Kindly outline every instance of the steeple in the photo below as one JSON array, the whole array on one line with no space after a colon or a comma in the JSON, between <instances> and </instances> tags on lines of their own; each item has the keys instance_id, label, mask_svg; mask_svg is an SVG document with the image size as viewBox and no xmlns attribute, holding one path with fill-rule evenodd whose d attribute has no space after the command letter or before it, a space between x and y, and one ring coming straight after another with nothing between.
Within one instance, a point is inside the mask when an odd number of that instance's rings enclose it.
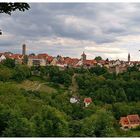
<instances>
[{"instance_id":1,"label":"steeple","mask_svg":"<svg viewBox=\"0 0 140 140\"><path fill-rule=\"evenodd\" d=\"M86 55L83 50L83 54L81 56L81 60L86 60Z\"/></svg>"},{"instance_id":2,"label":"steeple","mask_svg":"<svg viewBox=\"0 0 140 140\"><path fill-rule=\"evenodd\" d=\"M128 53L128 62L130 62L130 53Z\"/></svg>"},{"instance_id":3,"label":"steeple","mask_svg":"<svg viewBox=\"0 0 140 140\"><path fill-rule=\"evenodd\" d=\"M26 55L26 45L24 43L22 46L22 55Z\"/></svg>"}]
</instances>

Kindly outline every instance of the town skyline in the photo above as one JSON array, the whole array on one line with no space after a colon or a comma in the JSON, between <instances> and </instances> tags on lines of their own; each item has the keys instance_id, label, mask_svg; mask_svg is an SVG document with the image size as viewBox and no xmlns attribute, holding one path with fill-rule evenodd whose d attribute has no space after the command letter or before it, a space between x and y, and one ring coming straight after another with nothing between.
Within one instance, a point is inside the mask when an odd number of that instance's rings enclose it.
<instances>
[{"instance_id":1,"label":"town skyline","mask_svg":"<svg viewBox=\"0 0 140 140\"><path fill-rule=\"evenodd\" d=\"M68 58L81 59L81 57L84 53L86 55L86 59L89 60L93 60L97 57L101 57L103 61L104 60L107 60L105 59L111 60L115 60L128 61L128 60L129 58L130 60L129 61L131 61L131 54L129 53L128 52L127 59L127 60L122 60L118 58L119 59L111 59L107 58L103 59L102 56L94 56L94 57L89 59L88 56L85 51L81 52L80 56L76 57L72 57L63 55L60 55L58 54L54 56L49 54L49 53L46 52L38 53L31 52L31 53L28 52L28 48L27 48L26 44L23 44L20 51L16 53L15 53L11 51L6 51L0 52L1 56L3 54L9 53L8 54L12 53L11 54L23 55L27 55L28 56L33 55L37 56L41 54L45 54L49 56L54 57L54 58L60 56L65 58L70 57ZM137 61L136 59L135 61Z\"/></svg>"},{"instance_id":2,"label":"town skyline","mask_svg":"<svg viewBox=\"0 0 140 140\"><path fill-rule=\"evenodd\" d=\"M28 53L35 53L37 54L45 52L53 56L61 55L75 58L80 58L81 53L84 51L87 55L87 59L92 59L97 56L100 56L104 59L108 58L112 60L119 59L123 60L127 60L128 53L132 54L130 59L140 61L140 55L139 51L140 42L139 17L138 13L140 12L140 4L128 3L107 4L103 3L102 4L96 3L89 4L85 3L83 4L79 3L75 4L57 3L53 4L53 3L46 4L40 3L31 3L31 9L22 13L15 12L10 16L1 14L0 16L1 20L0 25L3 33L0 37L0 52L12 50L13 53L20 53L20 47L23 43L27 44L28 48ZM77 10L78 8L83 10Z\"/></svg>"}]
</instances>

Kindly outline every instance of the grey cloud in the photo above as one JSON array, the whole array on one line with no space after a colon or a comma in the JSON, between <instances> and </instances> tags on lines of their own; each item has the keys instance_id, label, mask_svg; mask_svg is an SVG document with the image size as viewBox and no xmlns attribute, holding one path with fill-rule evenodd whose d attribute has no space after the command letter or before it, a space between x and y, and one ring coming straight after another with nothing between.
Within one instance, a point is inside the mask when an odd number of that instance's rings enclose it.
<instances>
[{"instance_id":1,"label":"grey cloud","mask_svg":"<svg viewBox=\"0 0 140 140\"><path fill-rule=\"evenodd\" d=\"M117 37L129 35L134 35L140 33L139 27L140 21L140 17L138 13L140 12L140 4L116 3L59 3L31 3L31 9L23 13L21 12L16 12L11 15L13 16L4 15L0 15L0 27L2 28L3 32L7 32L15 35L14 41L13 39L5 40L1 40L0 47L5 46L9 47L10 46L17 46L21 43L25 41L29 41L34 42L33 44L39 40L43 37L50 37L48 38L56 37L60 37L71 38L77 40L86 40L93 41L98 44L110 43L117 41ZM80 19L89 21L89 25L82 23L84 28L80 29L75 25L73 24L67 24L64 19L70 16L74 16L78 20ZM67 53L71 51L69 47L66 46L61 48L61 47L47 48L44 45L40 44L40 48L41 52L43 50L52 52L59 49L59 53ZM80 51L85 47L82 45ZM74 51L70 53L75 54ZM63 18L57 18L61 16ZM79 20L79 26L81 24Z\"/></svg>"}]
</instances>

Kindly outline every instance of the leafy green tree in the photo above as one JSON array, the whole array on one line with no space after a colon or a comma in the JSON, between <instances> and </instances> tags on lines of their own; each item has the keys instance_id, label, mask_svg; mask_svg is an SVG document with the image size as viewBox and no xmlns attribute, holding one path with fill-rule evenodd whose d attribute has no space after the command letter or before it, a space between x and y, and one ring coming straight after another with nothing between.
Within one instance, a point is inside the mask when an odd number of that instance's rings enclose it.
<instances>
[{"instance_id":1,"label":"leafy green tree","mask_svg":"<svg viewBox=\"0 0 140 140\"><path fill-rule=\"evenodd\" d=\"M112 89L110 88L101 88L96 91L94 96L96 97L94 98L100 101L108 103L112 103L116 101L116 98Z\"/></svg>"},{"instance_id":2,"label":"leafy green tree","mask_svg":"<svg viewBox=\"0 0 140 140\"><path fill-rule=\"evenodd\" d=\"M14 74L13 78L17 81L21 81L26 79L27 78L31 76L31 72L29 68L25 65L16 65L16 67L14 69Z\"/></svg>"},{"instance_id":3,"label":"leafy green tree","mask_svg":"<svg viewBox=\"0 0 140 140\"><path fill-rule=\"evenodd\" d=\"M7 123L7 127L3 132L2 136L7 137L28 137L35 136L35 133L34 124L26 119L27 118L23 118L19 116L14 116L14 118L10 119Z\"/></svg>"},{"instance_id":4,"label":"leafy green tree","mask_svg":"<svg viewBox=\"0 0 140 140\"><path fill-rule=\"evenodd\" d=\"M54 137L54 136L56 137L69 136L69 132L67 116L63 113L52 107L49 106L45 107L44 107L39 114L34 115L32 120L35 124L36 128L36 132L37 136L44 137L48 136L50 137Z\"/></svg>"},{"instance_id":5,"label":"leafy green tree","mask_svg":"<svg viewBox=\"0 0 140 140\"><path fill-rule=\"evenodd\" d=\"M28 10L30 8L29 4L25 3L13 3L9 2L11 3L0 3L0 13L5 13L11 15L12 12L17 10L22 11Z\"/></svg>"},{"instance_id":6,"label":"leafy green tree","mask_svg":"<svg viewBox=\"0 0 140 140\"><path fill-rule=\"evenodd\" d=\"M62 71L60 78L61 79L62 77L62 84L63 84L67 87L71 85L72 80L72 76L65 72L63 73Z\"/></svg>"},{"instance_id":7,"label":"leafy green tree","mask_svg":"<svg viewBox=\"0 0 140 140\"><path fill-rule=\"evenodd\" d=\"M48 75L47 74L47 68L45 67L40 67L40 73L41 77Z\"/></svg>"},{"instance_id":8,"label":"leafy green tree","mask_svg":"<svg viewBox=\"0 0 140 140\"><path fill-rule=\"evenodd\" d=\"M13 74L12 70L11 70L8 68L4 66L0 66L0 80L6 82L4 81L8 81L12 78Z\"/></svg>"},{"instance_id":9,"label":"leafy green tree","mask_svg":"<svg viewBox=\"0 0 140 140\"><path fill-rule=\"evenodd\" d=\"M22 11L29 10L30 9L30 5L27 3L10 3L12 2L8 3L3 2L1 3L0 4L0 13L5 13L11 15L11 13L17 10ZM0 35L2 35L2 32L0 28Z\"/></svg>"},{"instance_id":10,"label":"leafy green tree","mask_svg":"<svg viewBox=\"0 0 140 140\"><path fill-rule=\"evenodd\" d=\"M129 74L134 71L137 71L138 73L138 68L135 64L133 67L128 67L127 70L129 73Z\"/></svg>"},{"instance_id":11,"label":"leafy green tree","mask_svg":"<svg viewBox=\"0 0 140 140\"><path fill-rule=\"evenodd\" d=\"M117 89L115 93L116 97L116 100L119 102L127 101L127 97L123 88L118 88L120 89Z\"/></svg>"},{"instance_id":12,"label":"leafy green tree","mask_svg":"<svg viewBox=\"0 0 140 140\"><path fill-rule=\"evenodd\" d=\"M92 73L95 73L97 75L101 75L107 73L107 69L105 67L95 66L97 67L93 67L88 70Z\"/></svg>"},{"instance_id":13,"label":"leafy green tree","mask_svg":"<svg viewBox=\"0 0 140 140\"><path fill-rule=\"evenodd\" d=\"M0 132L0 136L9 137L18 137L25 136L23 137L28 136L34 136L34 130L33 123L32 123L25 118L22 117L19 111L18 112L9 108L9 107L2 105L0 105L0 125L1 123Z\"/></svg>"},{"instance_id":14,"label":"leafy green tree","mask_svg":"<svg viewBox=\"0 0 140 140\"><path fill-rule=\"evenodd\" d=\"M27 64L28 60L28 56L26 54L23 59L23 63L26 64Z\"/></svg>"},{"instance_id":15,"label":"leafy green tree","mask_svg":"<svg viewBox=\"0 0 140 140\"><path fill-rule=\"evenodd\" d=\"M3 65L9 68L14 68L15 66L15 60L8 58L6 59L2 62Z\"/></svg>"},{"instance_id":16,"label":"leafy green tree","mask_svg":"<svg viewBox=\"0 0 140 140\"><path fill-rule=\"evenodd\" d=\"M82 125L83 125L81 120L72 120L69 125L71 133L71 136L74 137L78 137L85 136L81 133Z\"/></svg>"},{"instance_id":17,"label":"leafy green tree","mask_svg":"<svg viewBox=\"0 0 140 140\"><path fill-rule=\"evenodd\" d=\"M98 56L93 59L97 60L102 60L102 57L100 56Z\"/></svg>"},{"instance_id":18,"label":"leafy green tree","mask_svg":"<svg viewBox=\"0 0 140 140\"><path fill-rule=\"evenodd\" d=\"M90 137L106 137L115 136L116 134L115 135L114 124L115 120L112 114L111 113L104 110L100 110L95 114L94 114L91 116L83 120L82 134L87 137L87 136Z\"/></svg>"},{"instance_id":19,"label":"leafy green tree","mask_svg":"<svg viewBox=\"0 0 140 140\"><path fill-rule=\"evenodd\" d=\"M129 115L131 111L131 107L124 102L122 103L117 103L113 104L113 111L115 115L116 118L119 119L120 119L120 117Z\"/></svg>"},{"instance_id":20,"label":"leafy green tree","mask_svg":"<svg viewBox=\"0 0 140 140\"><path fill-rule=\"evenodd\" d=\"M10 119L11 115L10 117L11 113L10 110L8 110L7 106L5 106L1 104L0 105L0 125L1 123L0 130L0 135L1 137L3 132L7 127L7 121Z\"/></svg>"}]
</instances>

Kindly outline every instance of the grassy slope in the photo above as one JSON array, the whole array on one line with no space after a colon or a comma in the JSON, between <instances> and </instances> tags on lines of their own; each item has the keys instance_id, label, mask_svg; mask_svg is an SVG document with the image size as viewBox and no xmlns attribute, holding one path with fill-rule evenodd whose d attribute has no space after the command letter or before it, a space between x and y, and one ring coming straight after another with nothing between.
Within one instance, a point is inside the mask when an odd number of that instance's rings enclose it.
<instances>
[{"instance_id":1,"label":"grassy slope","mask_svg":"<svg viewBox=\"0 0 140 140\"><path fill-rule=\"evenodd\" d=\"M29 100L29 101L24 98L21 96L18 97L18 94L14 95L16 96L10 94L10 92L5 94L1 93L0 100L1 102L5 104L9 104L16 107L16 104L20 104L18 105L25 110L22 111L28 115L26 116L32 116L38 109L39 111L39 107L41 107L41 105L45 103L46 104L44 101L38 100L33 98ZM17 87L17 91L18 93L18 89L22 88L26 90L35 90L38 85L42 83L44 83L44 81L36 77L31 78L33 79L22 81L24 82L18 83L11 82L3 83L3 81L0 85L12 85L16 87ZM41 85L37 90L40 92L44 92L42 93L44 97L48 95L46 93L60 93L64 94L64 97L68 92L68 90L61 85L61 86L56 85L52 83L48 83ZM128 132L130 137L136 137L140 136L140 132L138 131L133 131L129 130L129 132L120 131L119 129L120 132L119 133L120 136L124 136L125 138L126 134L125 134L126 132L128 137ZM77 89L76 83L75 85L75 81L73 78L73 83L71 87L70 87L73 92L77 92L76 87ZM64 98L59 98L59 95L57 94L58 97L56 99L55 98L56 101L59 100L59 104L63 103L63 100L61 103L60 99L61 99L64 100ZM34 106L31 111L29 104L31 104L31 106ZM16 100L15 104L14 102L16 98L17 99L17 98L20 100ZM10 97L11 98L6 98L6 97ZM21 103L24 102L24 104ZM24 105L28 104L27 105L27 106ZM30 96L29 98L31 98ZM30 111L28 111L29 109ZM30 112L30 114L28 113ZM8 89L7 90L8 92ZM7 99L9 100L6 100ZM27 102L29 103L26 103Z\"/></svg>"},{"instance_id":2,"label":"grassy slope","mask_svg":"<svg viewBox=\"0 0 140 140\"><path fill-rule=\"evenodd\" d=\"M17 84L17 86L26 90L38 91L43 92L51 93L56 92L56 89L53 88L47 85L47 83L43 83L43 84L40 82L38 81L34 81L26 80L21 83Z\"/></svg>"}]
</instances>

